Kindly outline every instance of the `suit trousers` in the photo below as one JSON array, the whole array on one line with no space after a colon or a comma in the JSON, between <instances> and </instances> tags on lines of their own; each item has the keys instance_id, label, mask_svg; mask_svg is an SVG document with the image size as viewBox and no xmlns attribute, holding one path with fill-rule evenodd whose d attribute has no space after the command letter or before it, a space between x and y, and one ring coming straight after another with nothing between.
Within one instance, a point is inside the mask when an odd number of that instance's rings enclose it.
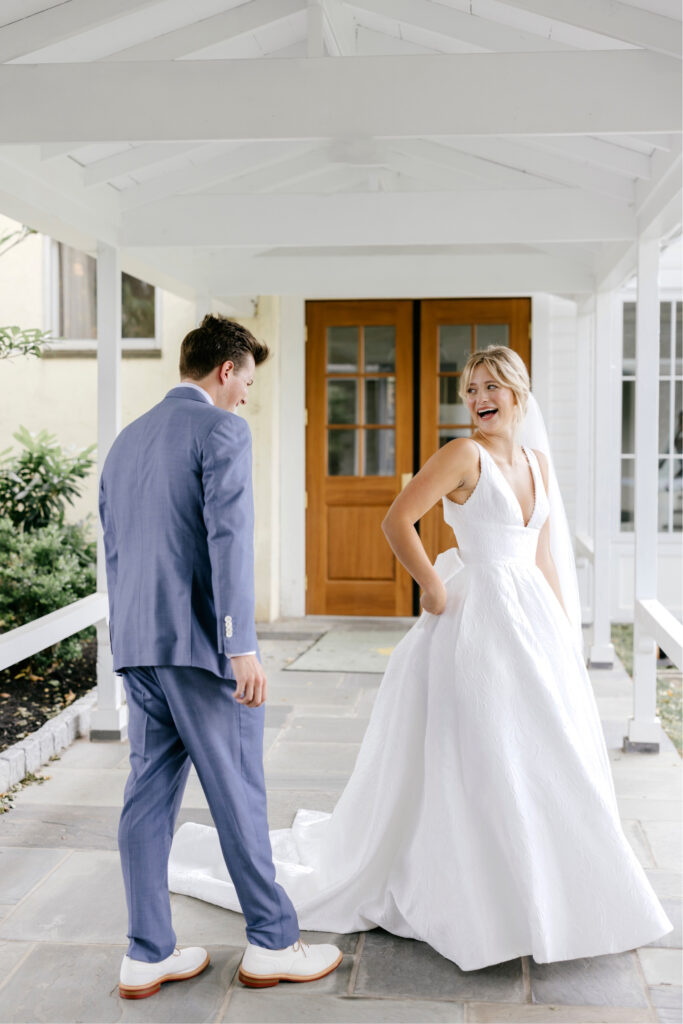
<instances>
[{"instance_id":1,"label":"suit trousers","mask_svg":"<svg viewBox=\"0 0 683 1024\"><path fill-rule=\"evenodd\" d=\"M249 708L234 701L235 681L221 678L205 670L192 667L163 666L129 668L122 672L129 706L130 774L126 785L118 838L129 916L129 957L151 963L167 958L175 949L176 937L172 926L168 878L168 860L176 821L191 763L195 766L215 824L228 871L235 886L246 921L248 941L270 949L285 948L300 937L296 913L285 891L276 882L268 828L263 762L263 735L265 707Z\"/></svg>"}]
</instances>

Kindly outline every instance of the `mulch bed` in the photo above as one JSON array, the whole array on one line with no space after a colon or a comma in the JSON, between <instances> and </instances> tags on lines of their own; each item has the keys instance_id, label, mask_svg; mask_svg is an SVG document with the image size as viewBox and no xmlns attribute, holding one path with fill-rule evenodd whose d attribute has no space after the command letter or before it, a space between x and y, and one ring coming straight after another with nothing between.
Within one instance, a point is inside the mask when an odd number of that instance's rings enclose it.
<instances>
[{"instance_id":1,"label":"mulch bed","mask_svg":"<svg viewBox=\"0 0 683 1024\"><path fill-rule=\"evenodd\" d=\"M82 642L83 654L80 659L63 666L55 665L49 673L41 676L32 675L29 663L20 663L0 672L0 752L30 734L96 685L96 640Z\"/></svg>"}]
</instances>

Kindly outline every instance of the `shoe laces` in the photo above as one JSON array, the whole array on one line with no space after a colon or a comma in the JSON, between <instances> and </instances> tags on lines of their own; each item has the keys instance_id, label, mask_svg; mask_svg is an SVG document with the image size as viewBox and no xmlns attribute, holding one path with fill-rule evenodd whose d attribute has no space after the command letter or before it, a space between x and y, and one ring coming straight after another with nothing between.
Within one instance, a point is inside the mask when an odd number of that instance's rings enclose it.
<instances>
[{"instance_id":1,"label":"shoe laces","mask_svg":"<svg viewBox=\"0 0 683 1024\"><path fill-rule=\"evenodd\" d=\"M310 946L299 939L293 944L292 948L294 952L302 951L306 957L307 956L307 952Z\"/></svg>"}]
</instances>

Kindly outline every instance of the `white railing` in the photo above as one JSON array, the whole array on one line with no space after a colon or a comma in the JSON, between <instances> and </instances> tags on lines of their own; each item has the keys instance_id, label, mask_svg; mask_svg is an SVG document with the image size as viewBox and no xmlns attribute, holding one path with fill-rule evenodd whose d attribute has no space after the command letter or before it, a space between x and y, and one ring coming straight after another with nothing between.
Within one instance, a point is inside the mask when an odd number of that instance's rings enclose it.
<instances>
[{"instance_id":1,"label":"white railing","mask_svg":"<svg viewBox=\"0 0 683 1024\"><path fill-rule=\"evenodd\" d=\"M652 637L657 644L666 654L679 670L683 663L683 626L667 608L655 599L644 599L636 602L635 609L635 615L645 634Z\"/></svg>"},{"instance_id":2,"label":"white railing","mask_svg":"<svg viewBox=\"0 0 683 1024\"><path fill-rule=\"evenodd\" d=\"M89 626L102 621L108 616L108 602L107 595L103 593L94 593L86 597L31 622L0 635L0 670L7 668L72 635Z\"/></svg>"}]
</instances>

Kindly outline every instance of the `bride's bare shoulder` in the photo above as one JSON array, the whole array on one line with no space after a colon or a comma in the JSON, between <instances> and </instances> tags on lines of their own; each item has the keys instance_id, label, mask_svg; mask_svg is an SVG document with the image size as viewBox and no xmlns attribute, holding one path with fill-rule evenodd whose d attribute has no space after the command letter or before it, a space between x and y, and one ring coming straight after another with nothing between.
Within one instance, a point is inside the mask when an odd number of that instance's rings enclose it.
<instances>
[{"instance_id":1,"label":"bride's bare shoulder","mask_svg":"<svg viewBox=\"0 0 683 1024\"><path fill-rule=\"evenodd\" d=\"M461 502L467 498L477 484L479 476L479 465L480 455L477 443L470 438L462 437L450 441L440 449L443 459L448 462L450 488L446 495L456 502Z\"/></svg>"}]
</instances>

